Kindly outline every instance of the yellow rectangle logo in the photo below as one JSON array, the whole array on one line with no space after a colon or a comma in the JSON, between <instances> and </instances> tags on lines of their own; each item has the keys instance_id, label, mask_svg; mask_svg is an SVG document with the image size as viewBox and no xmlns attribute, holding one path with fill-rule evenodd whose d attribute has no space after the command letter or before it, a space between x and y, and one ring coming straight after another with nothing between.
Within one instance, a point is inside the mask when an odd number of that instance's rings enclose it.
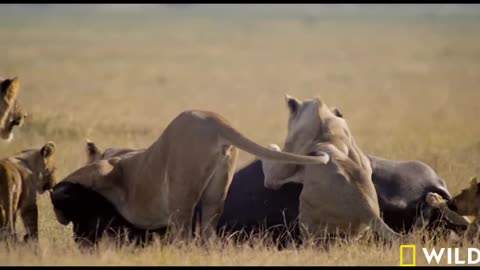
<instances>
[{"instance_id":1,"label":"yellow rectangle logo","mask_svg":"<svg viewBox=\"0 0 480 270\"><path fill-rule=\"evenodd\" d=\"M400 266L416 266L416 246L414 245L401 245L400 248ZM412 251L412 263L404 263L404 249L411 249Z\"/></svg>"}]
</instances>

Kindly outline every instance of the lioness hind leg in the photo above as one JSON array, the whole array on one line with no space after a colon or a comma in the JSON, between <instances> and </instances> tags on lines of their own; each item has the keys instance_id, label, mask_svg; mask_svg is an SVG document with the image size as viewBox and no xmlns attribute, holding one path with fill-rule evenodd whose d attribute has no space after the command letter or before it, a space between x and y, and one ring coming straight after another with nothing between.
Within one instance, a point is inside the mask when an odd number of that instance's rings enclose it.
<instances>
[{"instance_id":1,"label":"lioness hind leg","mask_svg":"<svg viewBox=\"0 0 480 270\"><path fill-rule=\"evenodd\" d=\"M192 240L192 222L194 210L193 207L186 206L183 208L179 208L175 209L170 218L170 223L168 227L169 228L170 236L174 239L169 239L175 241L182 240L188 243Z\"/></svg>"},{"instance_id":2,"label":"lioness hind leg","mask_svg":"<svg viewBox=\"0 0 480 270\"><path fill-rule=\"evenodd\" d=\"M0 198L0 240L3 241L11 240L12 241L16 241L15 224L15 214L11 206L13 205L13 199L11 195L5 197L7 198Z\"/></svg>"},{"instance_id":3,"label":"lioness hind leg","mask_svg":"<svg viewBox=\"0 0 480 270\"><path fill-rule=\"evenodd\" d=\"M21 216L25 227L26 233L24 237L24 241L27 242L31 240L36 241L38 241L38 208L36 204L33 204L21 210Z\"/></svg>"},{"instance_id":4,"label":"lioness hind leg","mask_svg":"<svg viewBox=\"0 0 480 270\"><path fill-rule=\"evenodd\" d=\"M216 228L221 215L223 212L224 204L228 190L234 175L236 167L236 163L238 158L238 149L230 146L223 154L225 155L218 165L214 173L208 183L202 195L201 201L202 205L201 228L202 234L201 232L203 242L216 237Z\"/></svg>"},{"instance_id":5,"label":"lioness hind leg","mask_svg":"<svg viewBox=\"0 0 480 270\"><path fill-rule=\"evenodd\" d=\"M170 180L168 200L169 204L168 236L167 241L173 241L177 242L183 240L189 243L193 237L193 228L192 224L195 206L197 205L201 198L202 193L214 168L214 164L202 168L194 166L190 163L184 163L181 170L176 168L169 169L169 176Z\"/></svg>"}]
</instances>

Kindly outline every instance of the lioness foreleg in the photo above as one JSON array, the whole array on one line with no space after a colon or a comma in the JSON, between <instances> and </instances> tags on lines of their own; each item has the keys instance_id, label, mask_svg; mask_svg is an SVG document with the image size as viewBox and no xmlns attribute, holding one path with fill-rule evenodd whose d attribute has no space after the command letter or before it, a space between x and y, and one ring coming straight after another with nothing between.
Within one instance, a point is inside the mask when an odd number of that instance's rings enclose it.
<instances>
[{"instance_id":1,"label":"lioness foreleg","mask_svg":"<svg viewBox=\"0 0 480 270\"><path fill-rule=\"evenodd\" d=\"M36 204L33 204L21 210L21 214L22 220L25 226L26 232L25 236L24 237L24 241L27 242L31 240L36 241L38 241L38 209Z\"/></svg>"},{"instance_id":2,"label":"lioness foreleg","mask_svg":"<svg viewBox=\"0 0 480 270\"><path fill-rule=\"evenodd\" d=\"M265 175L264 182L264 187L274 190L278 190L282 186L287 183L291 182L296 183L303 183L303 179L296 173L285 178L271 177L269 176L274 175L285 175L285 171L284 169L285 165L283 166L278 166L278 163L274 161L262 160L262 168ZM273 150L277 151L281 151L279 146L275 144L270 144L268 147ZM290 165L291 169L297 166Z\"/></svg>"}]
</instances>

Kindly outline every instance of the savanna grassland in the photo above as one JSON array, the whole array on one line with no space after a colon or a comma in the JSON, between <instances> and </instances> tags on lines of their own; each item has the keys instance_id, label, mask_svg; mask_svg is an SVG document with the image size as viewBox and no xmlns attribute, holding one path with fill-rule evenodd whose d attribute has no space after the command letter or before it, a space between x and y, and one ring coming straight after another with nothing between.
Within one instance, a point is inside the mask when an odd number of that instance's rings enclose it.
<instances>
[{"instance_id":1,"label":"savanna grassland","mask_svg":"<svg viewBox=\"0 0 480 270\"><path fill-rule=\"evenodd\" d=\"M86 6L31 7L1 5L0 10L0 77L18 76L21 81L20 100L30 115L27 123L16 132L13 142L0 144L3 158L27 148L38 148L51 139L58 147L58 176L59 180L85 163L85 138L90 138L102 147L147 147L157 139L167 124L184 109L203 109L218 112L232 122L235 127L260 144L282 143L286 134L287 110L284 99L285 92L303 100L319 95L330 105L338 107L343 113L357 142L364 152L392 159L414 159L426 162L444 178L452 194L467 186L471 176L480 175L480 10L478 6L428 13L428 6L421 9L392 7L376 12L332 11L309 7L258 7L227 6L219 7L149 7L145 10L97 9ZM73 243L71 225L64 227L56 221L48 195L39 198L40 251L36 252L30 247L19 247L12 250L0 247L0 265L399 265L399 243L389 246L362 243L333 246L328 252L307 247L280 251L261 244L211 248L207 251L202 248L152 245L144 249L126 247L118 249L104 242L93 254L81 254ZM246 165L255 157L241 151L238 169ZM413 235L408 243L419 243L420 235ZM449 243L438 243L435 247L447 247ZM416 264L426 264L420 255Z\"/></svg>"}]
</instances>

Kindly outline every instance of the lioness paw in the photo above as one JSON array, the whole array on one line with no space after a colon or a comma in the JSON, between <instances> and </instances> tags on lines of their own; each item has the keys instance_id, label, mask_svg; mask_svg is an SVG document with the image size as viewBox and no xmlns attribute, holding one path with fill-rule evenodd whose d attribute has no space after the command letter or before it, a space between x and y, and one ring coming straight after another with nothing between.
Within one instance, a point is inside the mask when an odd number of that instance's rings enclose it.
<instances>
[{"instance_id":1,"label":"lioness paw","mask_svg":"<svg viewBox=\"0 0 480 270\"><path fill-rule=\"evenodd\" d=\"M446 202L447 203L439 194L433 192L429 192L426 197L426 202L430 205L434 207L441 207L446 206Z\"/></svg>"}]
</instances>

